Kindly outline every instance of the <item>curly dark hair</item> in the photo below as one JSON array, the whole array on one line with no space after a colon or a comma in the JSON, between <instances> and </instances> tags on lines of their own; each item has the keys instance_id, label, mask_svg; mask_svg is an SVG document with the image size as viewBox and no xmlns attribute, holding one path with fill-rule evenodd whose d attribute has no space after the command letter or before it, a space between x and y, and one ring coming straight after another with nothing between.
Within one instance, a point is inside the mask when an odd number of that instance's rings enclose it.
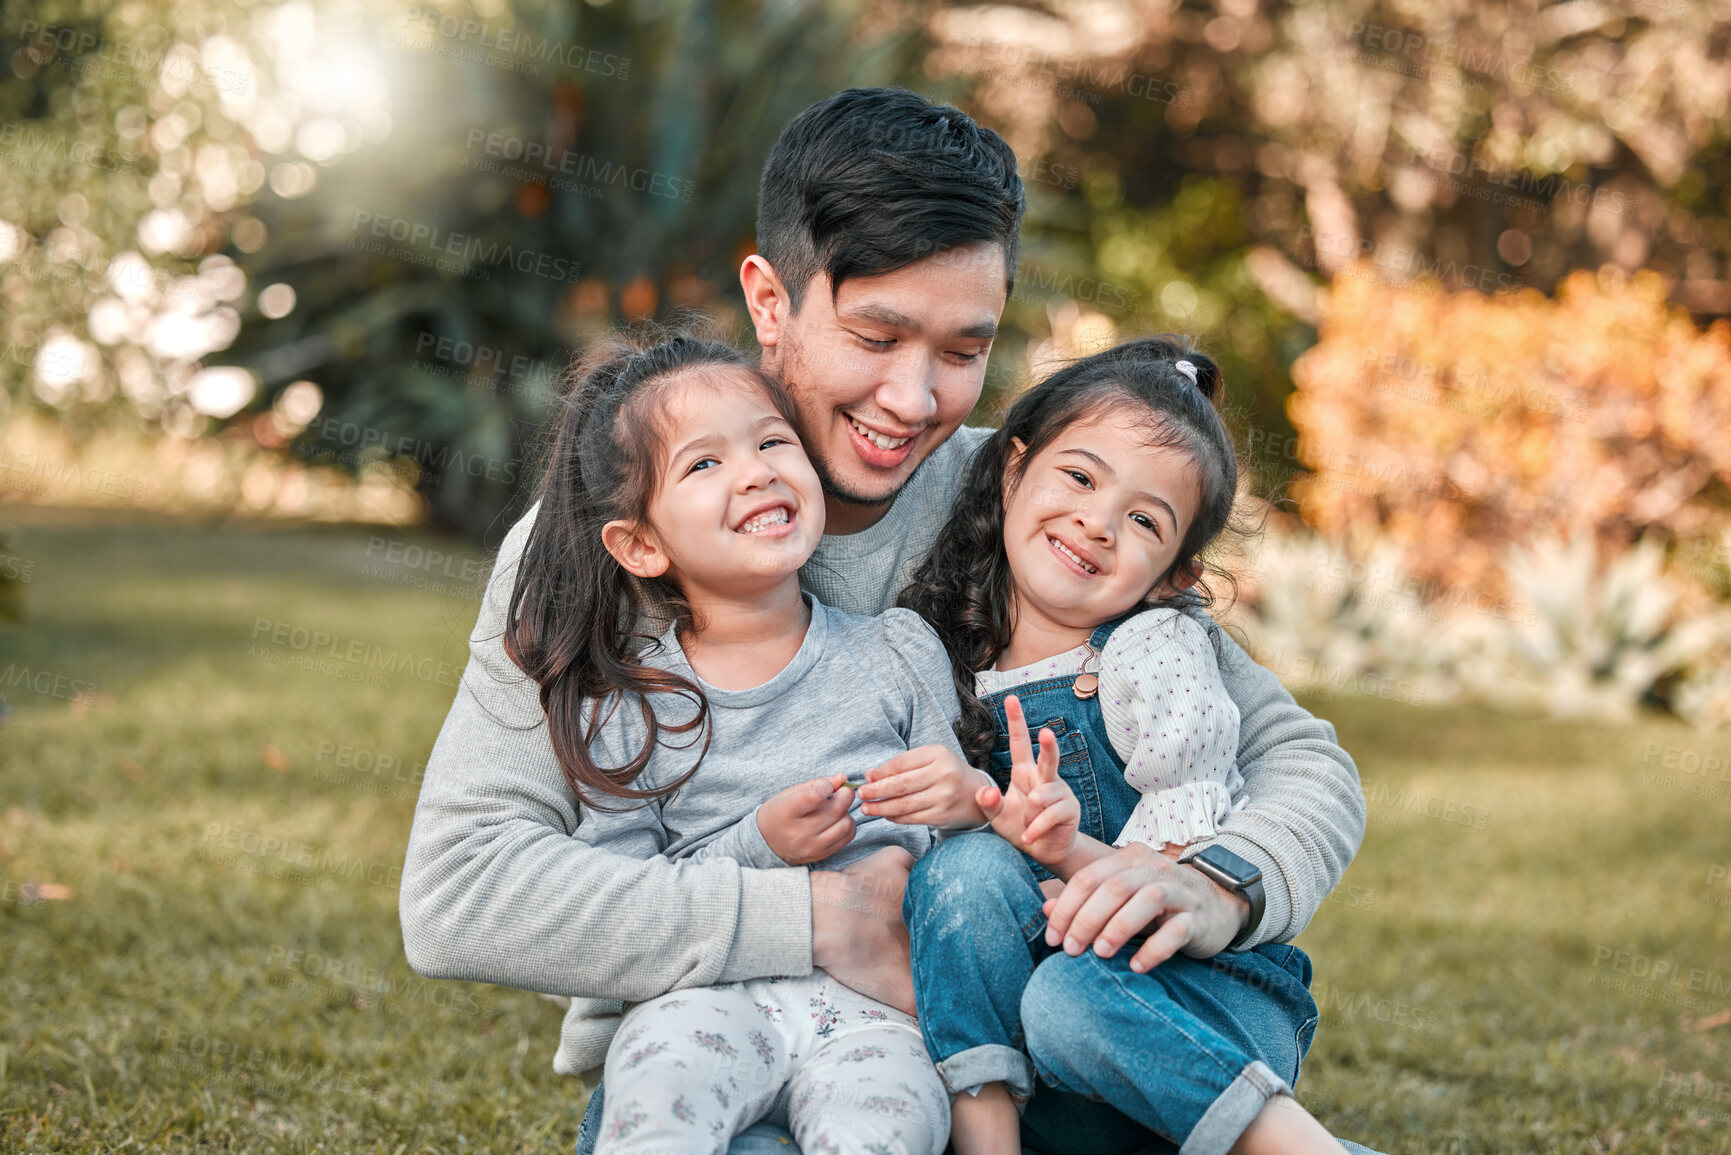
<instances>
[{"instance_id":1,"label":"curly dark hair","mask_svg":"<svg viewBox=\"0 0 1731 1155\"><path fill-rule=\"evenodd\" d=\"M627 785L643 771L663 733L702 735L701 759L709 744L709 704L699 684L641 660L670 624L682 633L701 624L676 581L667 575L645 580L626 571L603 546L603 527L617 519L644 526L666 452L661 404L671 390L690 382L692 373L722 369L753 377L775 408L798 430L797 412L788 393L729 344L681 331L660 341L618 336L601 343L566 378L566 393L545 456L536 514L512 588L503 640L506 655L538 684L556 758L579 803L594 806L604 797L641 801L662 796L684 785L697 766L659 790L638 790ZM625 765L613 769L596 764L588 745L606 721L601 710L612 694L613 707L634 698L646 724L647 740ZM677 694L697 707L690 722L659 726L647 695L656 692Z\"/></svg>"},{"instance_id":2,"label":"curly dark hair","mask_svg":"<svg viewBox=\"0 0 1731 1155\"><path fill-rule=\"evenodd\" d=\"M1180 543L1173 566L1159 582L1190 566L1199 576L1195 591L1181 595L1182 601L1212 604L1204 572L1231 580L1229 575L1204 562L1200 554L1231 522L1239 477L1234 441L1218 410L1224 386L1217 364L1180 337L1164 336L1129 341L1067 365L1017 398L999 429L976 454L947 526L898 598L898 605L918 612L936 631L951 657L953 677L963 711L956 730L970 761L982 766L997 740L992 714L974 692L974 673L991 667L1011 640L1013 579L1004 544L1004 480L1009 469L1011 489L1020 484L1032 460L1071 425L1109 411L1121 412L1144 429L1150 445L1184 451L1195 463L1199 486L1199 509ZM1187 360L1197 374L1194 383L1174 363ZM1027 446L1018 459L1011 444L1013 437Z\"/></svg>"}]
</instances>

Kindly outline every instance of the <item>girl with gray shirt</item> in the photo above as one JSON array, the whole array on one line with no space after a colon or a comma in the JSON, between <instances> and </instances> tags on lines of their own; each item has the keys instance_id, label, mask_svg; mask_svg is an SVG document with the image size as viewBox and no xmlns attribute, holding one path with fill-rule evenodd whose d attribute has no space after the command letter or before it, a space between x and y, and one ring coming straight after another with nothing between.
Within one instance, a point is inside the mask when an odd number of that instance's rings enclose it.
<instances>
[{"instance_id":1,"label":"girl with gray shirt","mask_svg":"<svg viewBox=\"0 0 1731 1155\"><path fill-rule=\"evenodd\" d=\"M724 855L750 867L837 869L890 845L920 857L941 834L912 814L897 822L860 815L848 781L918 747L960 766L953 724L960 712L946 653L931 629L911 610L864 618L829 608L800 589L799 571L821 539L825 517L821 486L798 438L792 400L728 346L682 336L652 347L616 353L584 375L562 415L504 638L509 656L537 682L555 753L584 814L573 837L613 853L688 861ZM582 1068L605 1058L605 1102L598 1148L602 1153L723 1151L736 1134L765 1117L789 1127L804 1151L939 1153L948 1141L949 1102L912 1017L816 971L677 991L627 1008L618 1001L578 1000L571 1013L592 1021L574 1033L598 1053L568 1057ZM991 779L970 767L933 806L984 820L970 798ZM804 779L813 764L832 768L829 777Z\"/></svg>"}]
</instances>

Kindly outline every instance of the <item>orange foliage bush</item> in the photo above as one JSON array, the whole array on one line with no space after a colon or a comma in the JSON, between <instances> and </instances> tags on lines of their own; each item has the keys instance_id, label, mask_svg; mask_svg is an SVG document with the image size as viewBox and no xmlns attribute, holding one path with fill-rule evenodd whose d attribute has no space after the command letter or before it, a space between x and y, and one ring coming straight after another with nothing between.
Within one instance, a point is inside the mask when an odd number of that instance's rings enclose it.
<instances>
[{"instance_id":1,"label":"orange foliage bush","mask_svg":"<svg viewBox=\"0 0 1731 1155\"><path fill-rule=\"evenodd\" d=\"M1399 544L1414 575L1449 588L1500 589L1509 546L1591 534L1604 557L1619 553L1653 526L1684 540L1714 537L1724 528L1731 485L1731 324L1720 320L1703 332L1667 300L1660 277L1644 271L1629 279L1614 271L1570 274L1553 300L1533 290L1494 296L1392 287L1373 277L1338 276L1330 287L1315 345L1293 367L1296 392L1287 402L1308 474L1294 488L1303 516L1316 530L1352 549L1385 535Z\"/></svg>"}]
</instances>

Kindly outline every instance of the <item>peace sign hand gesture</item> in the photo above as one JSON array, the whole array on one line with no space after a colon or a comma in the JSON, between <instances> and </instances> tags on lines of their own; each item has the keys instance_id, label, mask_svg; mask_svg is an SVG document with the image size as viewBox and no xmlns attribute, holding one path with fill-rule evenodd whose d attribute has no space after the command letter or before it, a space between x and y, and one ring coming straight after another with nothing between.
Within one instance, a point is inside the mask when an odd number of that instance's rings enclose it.
<instances>
[{"instance_id":1,"label":"peace sign hand gesture","mask_svg":"<svg viewBox=\"0 0 1731 1155\"><path fill-rule=\"evenodd\" d=\"M980 787L975 799L997 833L1041 864L1053 867L1071 853L1079 837L1080 807L1075 795L1058 774L1059 759L1056 738L1048 727L1039 732L1040 753L1036 760L1020 698L1010 694L1005 701L1012 765L1009 789L1004 793L995 785Z\"/></svg>"}]
</instances>

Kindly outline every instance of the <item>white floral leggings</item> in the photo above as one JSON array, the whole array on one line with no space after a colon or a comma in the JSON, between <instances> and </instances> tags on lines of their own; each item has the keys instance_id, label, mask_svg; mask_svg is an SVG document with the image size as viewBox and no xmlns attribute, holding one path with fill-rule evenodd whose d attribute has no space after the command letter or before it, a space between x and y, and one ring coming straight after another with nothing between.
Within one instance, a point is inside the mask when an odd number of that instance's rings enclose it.
<instances>
[{"instance_id":1,"label":"white floral leggings","mask_svg":"<svg viewBox=\"0 0 1731 1155\"><path fill-rule=\"evenodd\" d=\"M849 990L820 970L807 976L762 979L676 992L636 1006L626 1014L606 1056L602 1125L595 1155L693 1155L724 1152L734 1136L763 1118L787 1127L807 1155L940 1155L949 1140L949 1098L929 1057L915 1018Z\"/></svg>"}]
</instances>

